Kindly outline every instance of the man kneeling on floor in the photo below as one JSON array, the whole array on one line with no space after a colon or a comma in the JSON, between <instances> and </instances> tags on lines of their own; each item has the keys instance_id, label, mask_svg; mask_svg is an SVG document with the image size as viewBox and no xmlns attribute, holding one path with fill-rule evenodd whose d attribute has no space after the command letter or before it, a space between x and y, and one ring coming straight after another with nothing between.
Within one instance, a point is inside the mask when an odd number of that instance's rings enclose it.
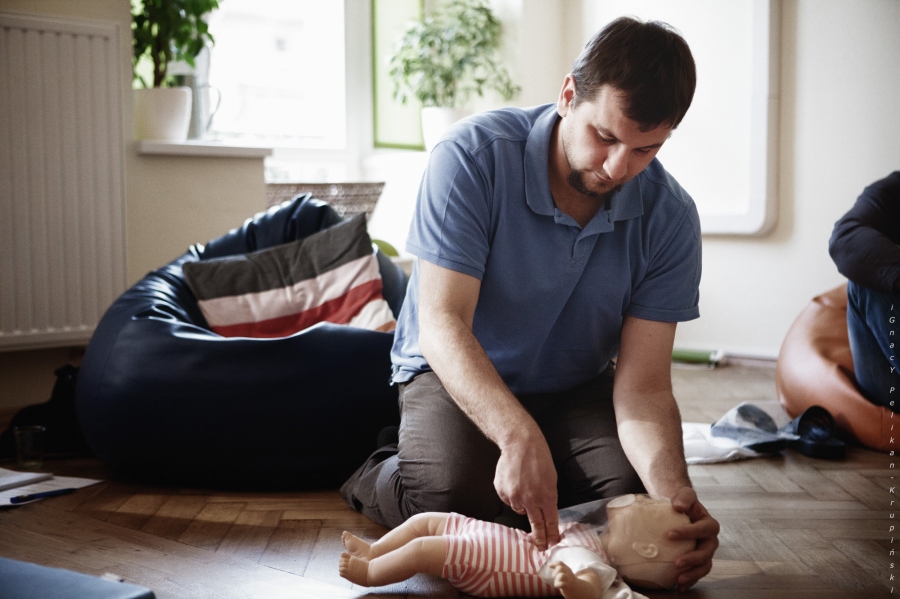
<instances>
[{"instance_id":1,"label":"man kneeling on floor","mask_svg":"<svg viewBox=\"0 0 900 599\"><path fill-rule=\"evenodd\" d=\"M528 519L537 546L542 549L558 541L559 508L635 492L668 497L692 522L669 533L672 539L696 539L698 548L678 559L678 587L684 590L709 573L720 527L696 498L684 462L680 416L671 388L670 361L677 322L697 318L701 259L700 222L692 199L654 157L689 109L696 83L694 61L685 40L665 24L620 17L591 39L565 78L556 103L525 109L509 108L476 115L453 126L432 152L420 189L406 250L418 256L400 317L392 353L393 381L400 386L401 423L398 443L377 450L340 490L350 505L378 523L394 528L418 512L452 512L493 522L506 506Z\"/></svg>"}]
</instances>

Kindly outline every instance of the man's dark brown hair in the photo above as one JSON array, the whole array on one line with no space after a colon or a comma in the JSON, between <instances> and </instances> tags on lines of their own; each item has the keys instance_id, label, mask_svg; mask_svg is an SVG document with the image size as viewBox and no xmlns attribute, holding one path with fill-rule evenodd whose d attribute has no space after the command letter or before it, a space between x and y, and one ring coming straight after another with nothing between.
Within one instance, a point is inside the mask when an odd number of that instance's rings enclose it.
<instances>
[{"instance_id":1,"label":"man's dark brown hair","mask_svg":"<svg viewBox=\"0 0 900 599\"><path fill-rule=\"evenodd\" d=\"M629 17L620 17L607 25L590 40L573 64L572 72L575 82L575 101L593 101L602 86L607 85L624 94L626 101L626 117L640 124L643 130L651 130L665 124L675 128L681 122L691 103L696 85L696 73L694 60L686 41L669 25L658 21L645 22Z\"/></svg>"}]
</instances>

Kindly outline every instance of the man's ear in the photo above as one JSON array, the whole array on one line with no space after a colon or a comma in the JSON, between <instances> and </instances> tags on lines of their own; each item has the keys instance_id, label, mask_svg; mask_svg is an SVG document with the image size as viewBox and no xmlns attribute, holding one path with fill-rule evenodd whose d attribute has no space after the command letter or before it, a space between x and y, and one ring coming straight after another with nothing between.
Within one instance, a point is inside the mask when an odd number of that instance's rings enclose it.
<instances>
[{"instance_id":1,"label":"man's ear","mask_svg":"<svg viewBox=\"0 0 900 599\"><path fill-rule=\"evenodd\" d=\"M650 559L657 557L659 553L657 545L650 543L644 543L636 542L632 544L632 548L640 555L645 558Z\"/></svg>"},{"instance_id":2,"label":"man's ear","mask_svg":"<svg viewBox=\"0 0 900 599\"><path fill-rule=\"evenodd\" d=\"M557 107L557 112L561 117L565 117L571 108L572 103L575 96L575 80L573 75L569 72L566 76L558 98Z\"/></svg>"}]
</instances>

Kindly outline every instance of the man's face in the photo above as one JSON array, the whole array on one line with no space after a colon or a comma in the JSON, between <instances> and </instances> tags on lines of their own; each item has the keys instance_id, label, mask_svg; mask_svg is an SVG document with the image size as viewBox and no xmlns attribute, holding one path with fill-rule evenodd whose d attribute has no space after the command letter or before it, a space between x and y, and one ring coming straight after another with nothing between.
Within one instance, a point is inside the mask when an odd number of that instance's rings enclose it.
<instances>
[{"instance_id":1,"label":"man's face","mask_svg":"<svg viewBox=\"0 0 900 599\"><path fill-rule=\"evenodd\" d=\"M649 131L641 131L639 124L624 115L624 101L620 93L608 86L602 87L594 99L588 102L581 98L573 105L575 95L573 78L568 75L558 101L558 111L562 118L559 125L560 147L564 155L560 174L574 190L581 194L603 200L648 166L673 130L666 124Z\"/></svg>"}]
</instances>

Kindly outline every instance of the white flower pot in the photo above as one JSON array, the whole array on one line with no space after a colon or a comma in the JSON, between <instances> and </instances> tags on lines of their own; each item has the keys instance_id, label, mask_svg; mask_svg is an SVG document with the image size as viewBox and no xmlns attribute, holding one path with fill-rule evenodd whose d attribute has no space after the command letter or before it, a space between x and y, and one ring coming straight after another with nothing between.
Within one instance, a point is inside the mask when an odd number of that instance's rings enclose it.
<instances>
[{"instance_id":1,"label":"white flower pot","mask_svg":"<svg viewBox=\"0 0 900 599\"><path fill-rule=\"evenodd\" d=\"M422 129L426 150L430 152L448 128L457 121L470 115L470 111L464 109L460 109L437 107L424 107L421 113L422 125Z\"/></svg>"},{"instance_id":2,"label":"white flower pot","mask_svg":"<svg viewBox=\"0 0 900 599\"><path fill-rule=\"evenodd\" d=\"M187 137L190 121L192 102L192 93L190 87L177 87L175 88L150 88L133 90L134 104L134 115L137 140L145 140L184 141Z\"/></svg>"}]
</instances>

